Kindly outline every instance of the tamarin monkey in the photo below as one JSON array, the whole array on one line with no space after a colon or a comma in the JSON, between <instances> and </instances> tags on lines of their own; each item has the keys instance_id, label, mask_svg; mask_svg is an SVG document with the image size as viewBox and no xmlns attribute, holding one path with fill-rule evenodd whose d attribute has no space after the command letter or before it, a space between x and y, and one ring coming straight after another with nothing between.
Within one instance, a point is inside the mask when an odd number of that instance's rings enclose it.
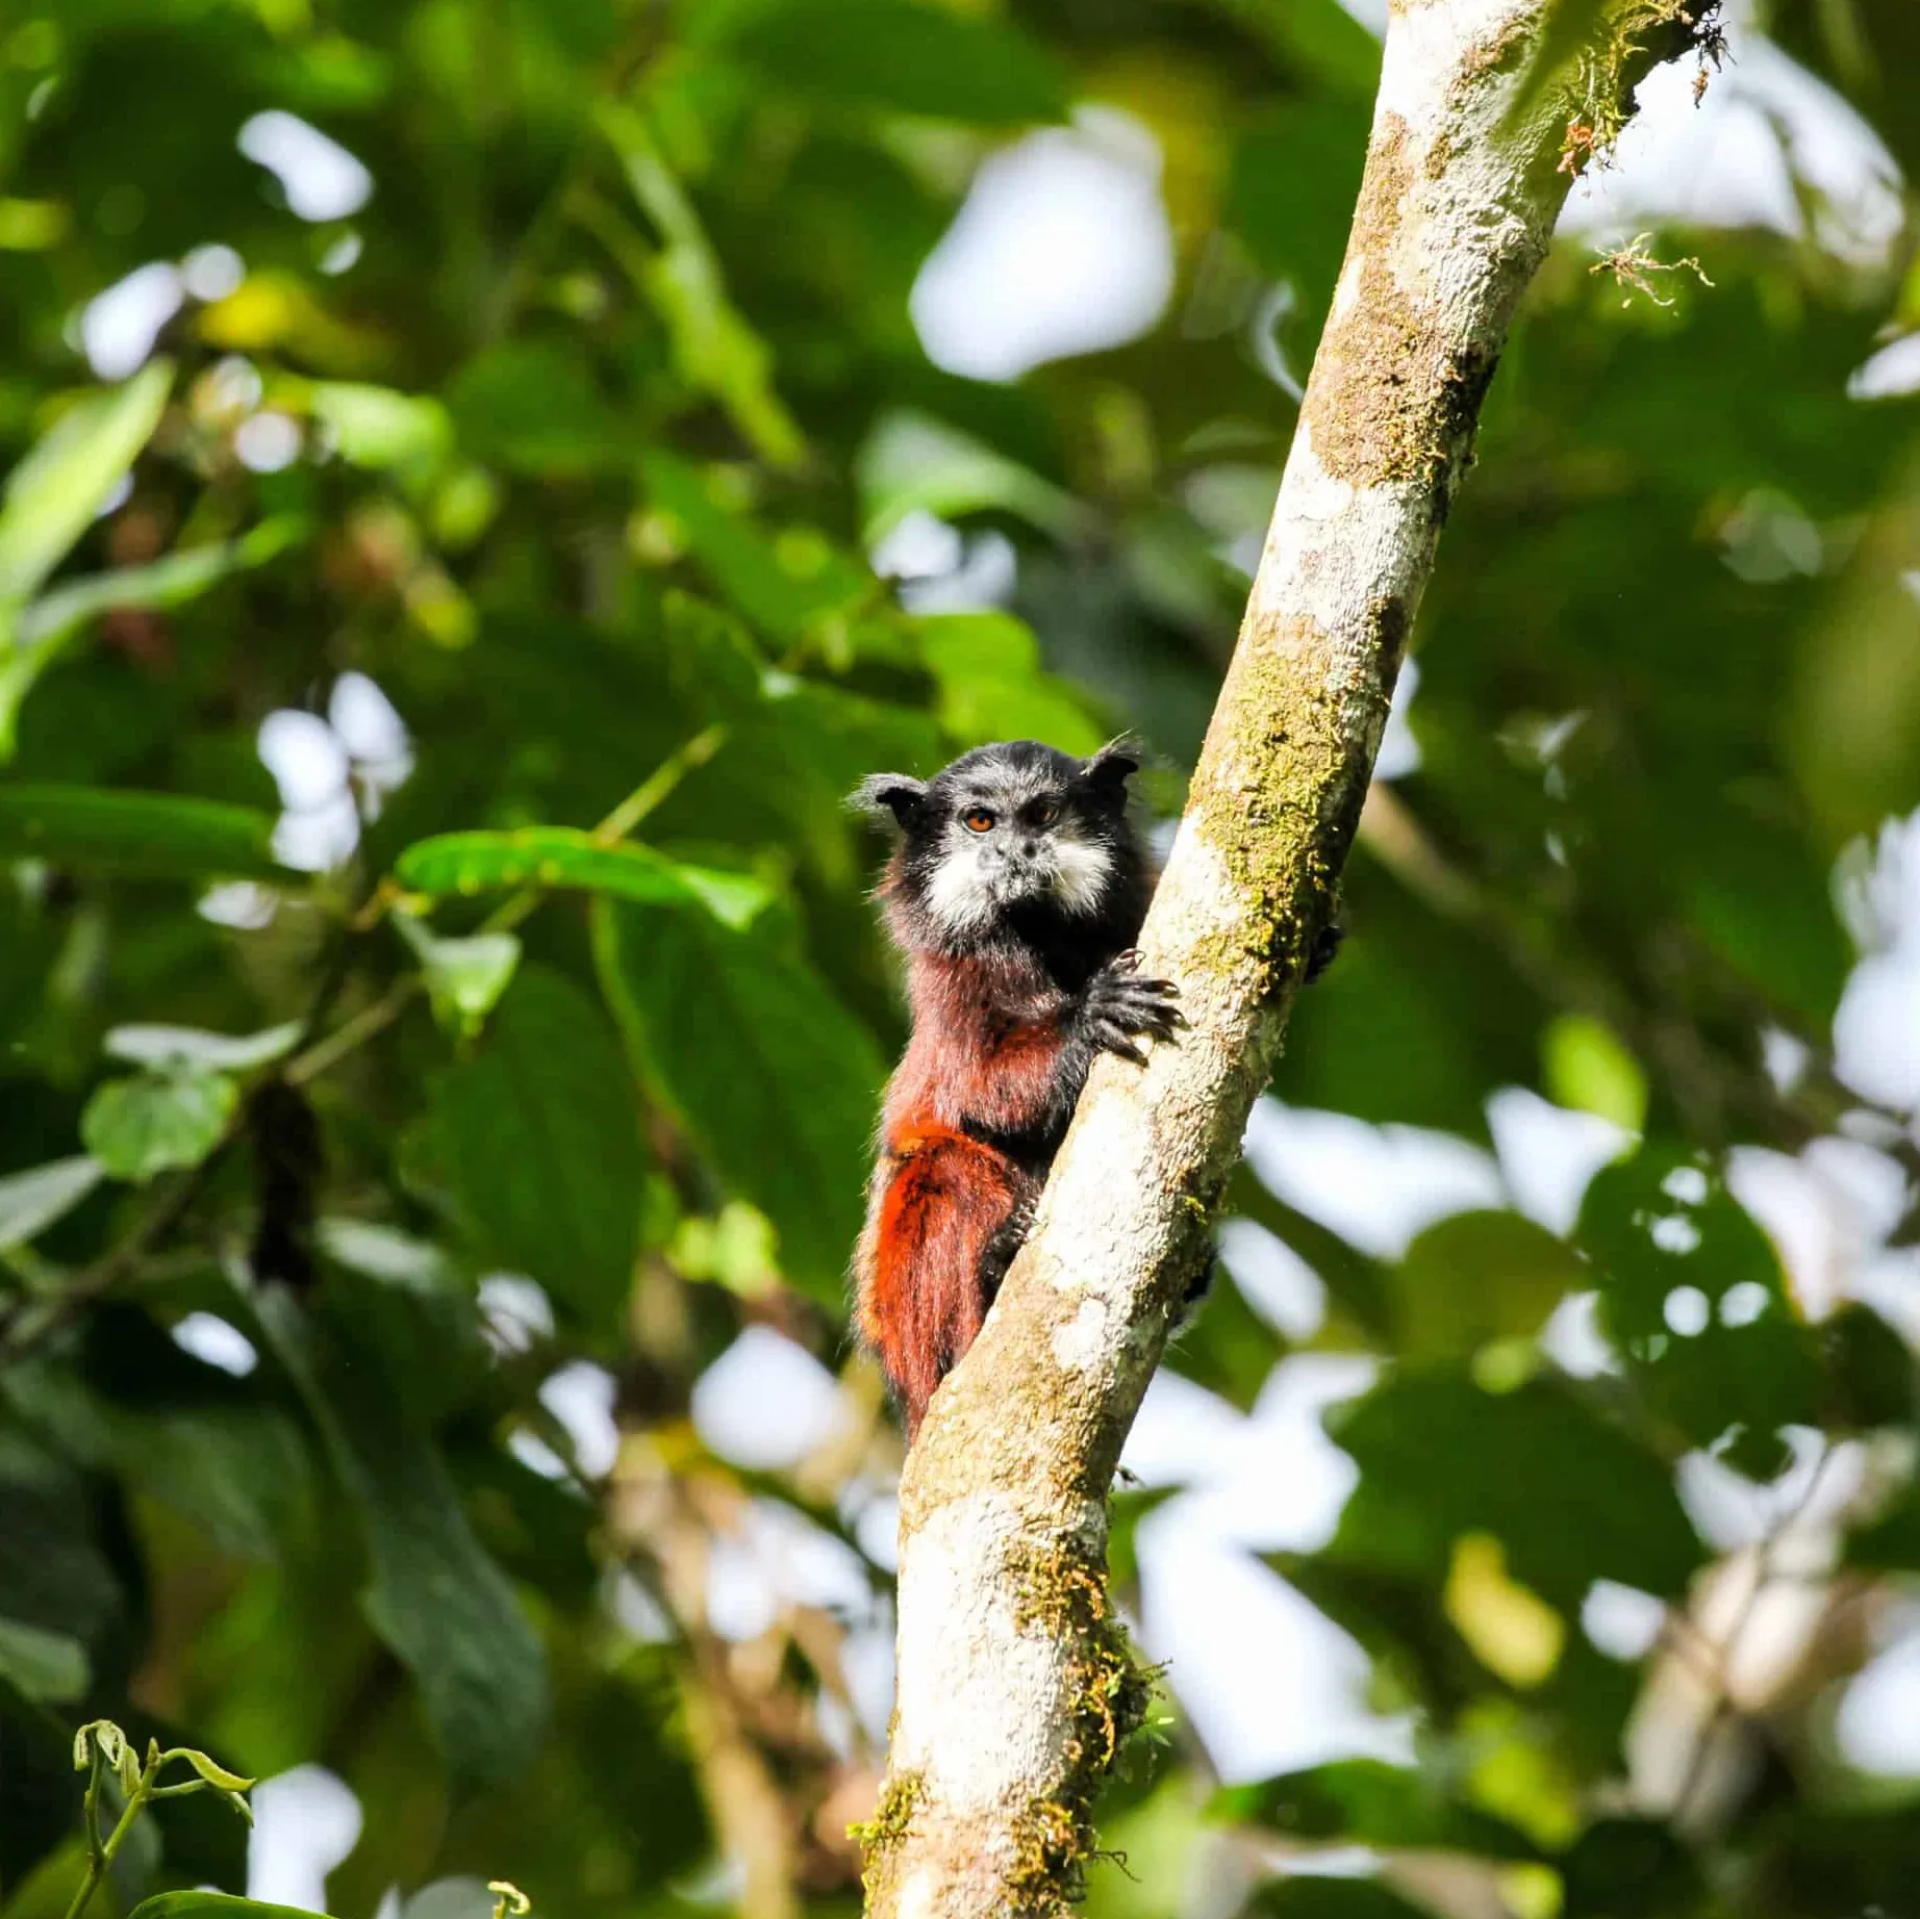
<instances>
[{"instance_id":1,"label":"tamarin monkey","mask_svg":"<svg viewBox=\"0 0 1920 1919\"><path fill-rule=\"evenodd\" d=\"M1127 817L1127 781L1139 765L1125 741L1080 760L1030 740L981 746L926 781L884 773L863 781L852 803L897 822L902 834L878 891L887 927L906 958L913 1033L885 1096L865 1227L855 1256L856 1327L883 1367L912 1439L942 1378L968 1349L1019 1246L1094 1059L1104 1050L1144 1065L1141 1038L1170 1039L1183 1024L1171 982L1139 977L1133 950L1152 889L1147 860Z\"/></svg>"}]
</instances>

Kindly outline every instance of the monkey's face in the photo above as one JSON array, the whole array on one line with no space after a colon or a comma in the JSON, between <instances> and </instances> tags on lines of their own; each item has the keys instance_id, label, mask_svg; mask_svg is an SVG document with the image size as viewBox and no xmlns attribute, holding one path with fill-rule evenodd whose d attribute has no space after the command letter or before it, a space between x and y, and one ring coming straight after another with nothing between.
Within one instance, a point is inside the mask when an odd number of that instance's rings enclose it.
<instances>
[{"instance_id":1,"label":"monkey's face","mask_svg":"<svg viewBox=\"0 0 1920 1919\"><path fill-rule=\"evenodd\" d=\"M1010 742L978 749L956 761L926 784L885 775L863 786L861 798L892 810L904 828L903 877L925 914L944 935L961 943L978 938L1021 909L1049 908L1068 921L1095 919L1104 909L1127 843L1124 781L1136 762L1114 747L1084 762L1033 742Z\"/></svg>"}]
</instances>

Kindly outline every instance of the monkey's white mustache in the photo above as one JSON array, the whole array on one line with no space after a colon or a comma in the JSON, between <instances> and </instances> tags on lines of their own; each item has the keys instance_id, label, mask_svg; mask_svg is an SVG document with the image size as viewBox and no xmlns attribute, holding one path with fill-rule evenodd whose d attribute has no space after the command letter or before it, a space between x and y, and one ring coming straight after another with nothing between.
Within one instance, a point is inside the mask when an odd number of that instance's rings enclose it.
<instances>
[{"instance_id":1,"label":"monkey's white mustache","mask_svg":"<svg viewBox=\"0 0 1920 1919\"><path fill-rule=\"evenodd\" d=\"M1087 915L1097 911L1112 867L1112 854L1100 844L1058 837L1027 853L996 848L957 849L937 866L928 889L928 906L945 925L960 931L978 928L1007 906L1052 895L1068 912Z\"/></svg>"}]
</instances>

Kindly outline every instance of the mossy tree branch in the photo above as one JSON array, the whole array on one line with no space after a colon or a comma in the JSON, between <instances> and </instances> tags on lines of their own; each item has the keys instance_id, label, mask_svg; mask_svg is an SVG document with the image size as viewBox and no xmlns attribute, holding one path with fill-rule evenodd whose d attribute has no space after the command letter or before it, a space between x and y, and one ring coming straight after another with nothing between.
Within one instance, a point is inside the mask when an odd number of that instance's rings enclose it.
<instances>
[{"instance_id":1,"label":"mossy tree branch","mask_svg":"<svg viewBox=\"0 0 1920 1919\"><path fill-rule=\"evenodd\" d=\"M1711 0L1394 0L1364 178L1346 255L1236 649L1143 939L1143 971L1178 981L1191 1030L1139 1071L1107 1060L1094 1072L1029 1239L972 1352L937 1395L902 1480L897 1711L882 1818L868 1832L868 1912L952 1919L1057 1911L1076 1895L1093 1845L1092 1802L1145 1694L1106 1599L1106 1501L1124 1438L1164 1344L1172 1305L1207 1250L1209 1222L1353 838L1405 643L1512 315L1543 255L1571 180L1630 111L1632 85L1657 60L1715 44ZM1529 72L1543 43L1566 55L1551 77Z\"/></svg>"}]
</instances>

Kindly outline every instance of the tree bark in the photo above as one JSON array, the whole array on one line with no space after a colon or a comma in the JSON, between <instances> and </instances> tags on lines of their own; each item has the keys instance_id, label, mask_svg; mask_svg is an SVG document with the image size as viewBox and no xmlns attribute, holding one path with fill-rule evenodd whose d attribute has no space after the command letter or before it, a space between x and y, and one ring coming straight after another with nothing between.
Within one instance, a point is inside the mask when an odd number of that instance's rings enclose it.
<instances>
[{"instance_id":1,"label":"tree bark","mask_svg":"<svg viewBox=\"0 0 1920 1919\"><path fill-rule=\"evenodd\" d=\"M902 1479L897 1700L888 1782L865 1838L869 1914L920 1919L1054 1912L1077 1895L1093 1847L1092 1800L1144 1708L1147 1688L1106 1599L1106 1502L1123 1441L1164 1344L1172 1307L1208 1249L1209 1222L1352 840L1405 643L1514 308L1542 258L1575 170L1608 145L1630 108L1631 87L1656 59L1715 45L1709 0L1558 0L1552 38L1585 19L1551 83L1527 76L1556 0L1394 0L1360 200L1240 636L1144 935L1142 971L1177 981L1191 1029L1139 1070L1108 1059L1095 1069L1029 1237L971 1353L937 1394Z\"/></svg>"}]
</instances>

